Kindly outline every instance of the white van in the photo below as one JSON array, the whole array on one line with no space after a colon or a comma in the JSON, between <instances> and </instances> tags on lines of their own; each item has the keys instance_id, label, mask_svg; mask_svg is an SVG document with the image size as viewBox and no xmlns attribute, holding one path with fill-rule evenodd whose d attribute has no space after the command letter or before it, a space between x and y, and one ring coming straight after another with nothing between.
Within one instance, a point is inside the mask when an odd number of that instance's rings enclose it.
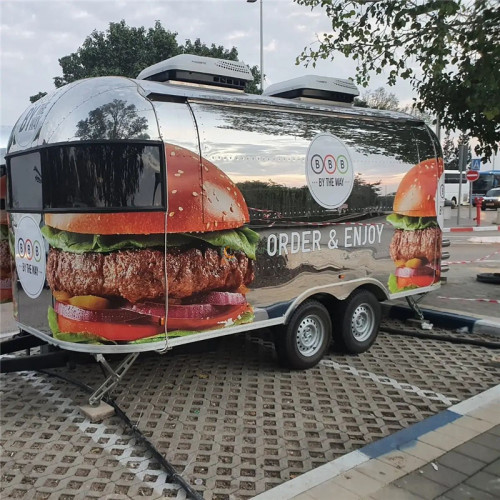
<instances>
[{"instance_id":1,"label":"white van","mask_svg":"<svg viewBox=\"0 0 500 500\"><path fill-rule=\"evenodd\" d=\"M445 202L447 202L454 208L458 205L459 199L461 205L469 205L470 183L467 179L464 171L460 176L460 171L456 170L444 170Z\"/></svg>"}]
</instances>

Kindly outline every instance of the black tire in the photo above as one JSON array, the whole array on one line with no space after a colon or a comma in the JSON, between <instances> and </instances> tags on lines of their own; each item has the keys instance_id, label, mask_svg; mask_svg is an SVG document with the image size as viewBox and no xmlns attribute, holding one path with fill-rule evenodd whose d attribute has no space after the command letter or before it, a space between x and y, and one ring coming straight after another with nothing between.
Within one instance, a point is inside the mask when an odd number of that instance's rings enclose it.
<instances>
[{"instance_id":1,"label":"black tire","mask_svg":"<svg viewBox=\"0 0 500 500\"><path fill-rule=\"evenodd\" d=\"M500 273L479 273L481 274L477 274L476 280L481 282L495 284L500 284Z\"/></svg>"},{"instance_id":2,"label":"black tire","mask_svg":"<svg viewBox=\"0 0 500 500\"><path fill-rule=\"evenodd\" d=\"M486 206L485 208L484 203L481 207L482 212L483 211L486 211Z\"/></svg>"},{"instance_id":3,"label":"black tire","mask_svg":"<svg viewBox=\"0 0 500 500\"><path fill-rule=\"evenodd\" d=\"M293 369L305 369L314 367L322 358L328 349L331 342L332 330L331 316L325 306L316 300L308 300L300 305L293 313L288 324L276 327L274 331L274 340L278 358L281 364Z\"/></svg>"},{"instance_id":4,"label":"black tire","mask_svg":"<svg viewBox=\"0 0 500 500\"><path fill-rule=\"evenodd\" d=\"M356 354L364 352L370 348L377 338L381 319L381 307L379 302L375 296L370 292L366 290L359 290L352 293L350 297L346 299L341 304L339 308L340 317L339 319L341 327L339 340L344 350L349 353Z\"/></svg>"}]
</instances>

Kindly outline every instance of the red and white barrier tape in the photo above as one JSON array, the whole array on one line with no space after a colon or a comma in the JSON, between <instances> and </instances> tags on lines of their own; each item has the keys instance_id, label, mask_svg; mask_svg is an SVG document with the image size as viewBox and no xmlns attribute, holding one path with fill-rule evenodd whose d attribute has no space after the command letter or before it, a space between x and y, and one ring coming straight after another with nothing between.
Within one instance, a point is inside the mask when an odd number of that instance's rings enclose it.
<instances>
[{"instance_id":1,"label":"red and white barrier tape","mask_svg":"<svg viewBox=\"0 0 500 500\"><path fill-rule=\"evenodd\" d=\"M453 300L470 301L474 301L491 303L500 304L500 300L493 299L473 298L460 298L452 297L438 296L439 299Z\"/></svg>"},{"instance_id":2,"label":"red and white barrier tape","mask_svg":"<svg viewBox=\"0 0 500 500\"><path fill-rule=\"evenodd\" d=\"M457 261L445 261L445 263L449 265L452 264L466 264L483 261L497 254L500 254L500 251L496 251L486 256L478 259L471 260Z\"/></svg>"}]
</instances>

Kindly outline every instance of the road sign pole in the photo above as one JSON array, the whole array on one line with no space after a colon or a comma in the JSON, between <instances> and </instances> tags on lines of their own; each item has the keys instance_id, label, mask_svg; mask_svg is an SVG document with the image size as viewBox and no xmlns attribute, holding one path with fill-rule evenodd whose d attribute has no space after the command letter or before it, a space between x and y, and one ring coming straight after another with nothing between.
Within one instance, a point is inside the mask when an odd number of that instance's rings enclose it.
<instances>
[{"instance_id":1,"label":"road sign pole","mask_svg":"<svg viewBox=\"0 0 500 500\"><path fill-rule=\"evenodd\" d=\"M459 187L457 213L457 226L461 225L460 224L460 210L462 195L462 184L463 174L467 162L468 144L460 144L459 147L459 172L460 170L459 179Z\"/></svg>"},{"instance_id":2,"label":"road sign pole","mask_svg":"<svg viewBox=\"0 0 500 500\"><path fill-rule=\"evenodd\" d=\"M472 182L469 182L469 219L473 218L472 217Z\"/></svg>"}]
</instances>

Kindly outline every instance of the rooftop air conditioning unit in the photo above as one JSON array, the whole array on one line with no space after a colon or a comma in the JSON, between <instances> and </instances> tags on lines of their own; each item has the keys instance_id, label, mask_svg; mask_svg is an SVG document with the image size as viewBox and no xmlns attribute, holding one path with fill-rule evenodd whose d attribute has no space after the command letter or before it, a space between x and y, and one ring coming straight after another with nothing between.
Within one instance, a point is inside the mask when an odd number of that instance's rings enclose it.
<instances>
[{"instance_id":1,"label":"rooftop air conditioning unit","mask_svg":"<svg viewBox=\"0 0 500 500\"><path fill-rule=\"evenodd\" d=\"M359 91L351 80L342 79L310 75L307 75L271 85L264 92L265 95L284 98L293 99L309 102L347 106L351 106L354 102L354 98L359 95Z\"/></svg>"},{"instance_id":2,"label":"rooftop air conditioning unit","mask_svg":"<svg viewBox=\"0 0 500 500\"><path fill-rule=\"evenodd\" d=\"M138 75L137 79L144 80L149 80L167 83L185 83L205 86L205 85L218 87L229 89L244 90L246 83L253 80L253 76L248 66L241 62L200 56L187 54L181 54L155 64L146 68Z\"/></svg>"}]
</instances>

